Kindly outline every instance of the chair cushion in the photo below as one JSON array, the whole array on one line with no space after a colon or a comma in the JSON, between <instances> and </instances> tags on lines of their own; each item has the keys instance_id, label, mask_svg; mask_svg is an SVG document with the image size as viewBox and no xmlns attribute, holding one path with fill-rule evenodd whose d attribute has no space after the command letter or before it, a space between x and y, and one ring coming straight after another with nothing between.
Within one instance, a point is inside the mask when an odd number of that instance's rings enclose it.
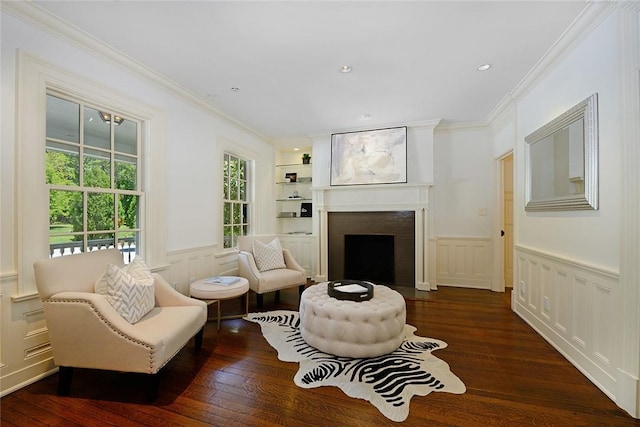
<instances>
[{"instance_id":1,"label":"chair cushion","mask_svg":"<svg viewBox=\"0 0 640 427\"><path fill-rule=\"evenodd\" d=\"M258 270L262 272L277 269L286 268L283 255L282 247L278 238L274 238L270 243L266 244L258 240L253 241L253 253Z\"/></svg>"},{"instance_id":2,"label":"chair cushion","mask_svg":"<svg viewBox=\"0 0 640 427\"><path fill-rule=\"evenodd\" d=\"M107 267L106 277L108 285L107 300L124 319L133 324L137 322L155 307L154 283L153 275L149 280L140 268L133 269L133 273L138 275L138 279L126 271L110 263Z\"/></svg>"}]
</instances>

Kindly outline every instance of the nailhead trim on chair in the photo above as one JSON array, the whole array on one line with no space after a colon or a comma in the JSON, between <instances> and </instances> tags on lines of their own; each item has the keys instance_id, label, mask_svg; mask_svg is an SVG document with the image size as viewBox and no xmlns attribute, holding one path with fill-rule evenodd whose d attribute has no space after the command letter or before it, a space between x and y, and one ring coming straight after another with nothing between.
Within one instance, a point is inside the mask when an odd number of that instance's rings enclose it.
<instances>
[{"instance_id":1,"label":"nailhead trim on chair","mask_svg":"<svg viewBox=\"0 0 640 427\"><path fill-rule=\"evenodd\" d=\"M149 373L153 374L160 370L164 364L160 367L159 367L157 371L153 372L153 353L154 347L131 337L121 332L98 311L94 304L86 300L80 299L48 299L42 302L47 303L80 303L89 305L94 312L110 329L118 335L134 343L142 346L150 350L149 359ZM170 357L165 364L171 359ZM185 346L183 345L180 349Z\"/></svg>"},{"instance_id":2,"label":"nailhead trim on chair","mask_svg":"<svg viewBox=\"0 0 640 427\"><path fill-rule=\"evenodd\" d=\"M153 365L154 355L153 351L154 347L147 344L122 333L114 327L112 323L106 320L92 303L86 300L78 299L48 299L42 302L49 303L65 303L70 302L87 304L110 329L126 339L147 348L151 351L149 357L149 373L154 374L158 372L178 353L185 347L191 338L181 345L176 352L166 359L166 361L153 372Z\"/></svg>"}]
</instances>

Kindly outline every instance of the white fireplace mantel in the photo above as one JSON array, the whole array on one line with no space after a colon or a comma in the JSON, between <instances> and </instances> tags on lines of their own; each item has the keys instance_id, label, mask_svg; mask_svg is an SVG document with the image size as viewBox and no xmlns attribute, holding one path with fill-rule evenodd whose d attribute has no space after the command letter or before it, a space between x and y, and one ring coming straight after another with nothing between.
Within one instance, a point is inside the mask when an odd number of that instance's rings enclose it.
<instances>
[{"instance_id":1,"label":"white fireplace mantel","mask_svg":"<svg viewBox=\"0 0 640 427\"><path fill-rule=\"evenodd\" d=\"M436 265L430 262L430 254L435 255L435 251L429 249L430 242L429 235L429 191L433 184L395 184L319 187L313 188L314 208L316 220L314 226L318 240L317 261L318 271L315 281L328 281L328 212L364 212L387 211L413 211L415 215L415 288L419 290L432 290L429 278L429 265Z\"/></svg>"}]
</instances>

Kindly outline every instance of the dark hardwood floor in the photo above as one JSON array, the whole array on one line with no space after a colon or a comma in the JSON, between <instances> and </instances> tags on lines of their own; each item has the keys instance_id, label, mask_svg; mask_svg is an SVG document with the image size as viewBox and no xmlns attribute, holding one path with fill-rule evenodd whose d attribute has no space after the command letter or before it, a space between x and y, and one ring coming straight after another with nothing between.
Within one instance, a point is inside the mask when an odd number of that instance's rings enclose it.
<instances>
[{"instance_id":1,"label":"dark hardwood floor","mask_svg":"<svg viewBox=\"0 0 640 427\"><path fill-rule=\"evenodd\" d=\"M220 332L216 332L215 321L206 326L202 350L195 352L192 343L185 348L160 372L160 395L153 404L145 403L145 384L143 375L76 369L69 397L56 396L58 374L53 375L2 398L0 404L1 426L226 426L369 426L398 425L383 416L368 402L348 397L336 387L302 389L294 385L293 378L297 370L297 364L278 361L275 350L262 338L259 325L239 319L223 321ZM417 327L416 335L436 338L448 342L448 347L435 352L467 386L467 393L460 395L434 392L427 396L416 396L412 399L410 413L403 425L412 426L537 425L552 426L615 426L640 424L618 407L509 309L509 295L481 290L442 288L434 292L403 292L407 301L407 322ZM280 302L276 303L273 295L266 295L263 311L278 309L297 309L297 289L282 292ZM239 308L239 303L230 301L222 307L227 311ZM254 294L250 302L250 311L257 311Z\"/></svg>"}]
</instances>

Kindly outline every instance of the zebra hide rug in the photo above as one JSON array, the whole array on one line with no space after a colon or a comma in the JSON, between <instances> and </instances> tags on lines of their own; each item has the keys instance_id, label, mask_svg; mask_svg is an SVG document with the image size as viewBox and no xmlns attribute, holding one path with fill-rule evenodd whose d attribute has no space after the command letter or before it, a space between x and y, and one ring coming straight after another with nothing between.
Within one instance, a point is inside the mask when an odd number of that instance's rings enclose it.
<instances>
[{"instance_id":1,"label":"zebra hide rug","mask_svg":"<svg viewBox=\"0 0 640 427\"><path fill-rule=\"evenodd\" d=\"M435 339L419 337L414 335L416 328L410 325L405 325L405 339L399 348L392 353L378 357L360 359L356 358L340 357L324 353L308 345L303 339L299 330L299 314L295 311L278 310L264 313L250 313L244 319L260 324L262 332L269 344L277 350L279 359L286 362L300 362L299 369L294 379L295 384L303 388L314 388L322 386L337 386L348 396L366 400L373 404L381 413L391 420L399 422L403 421L408 417L410 400L414 395L425 396L433 391L437 391L461 394L467 391L464 383L450 371L448 364L432 355L432 351L446 347L447 343Z\"/></svg>"}]
</instances>

